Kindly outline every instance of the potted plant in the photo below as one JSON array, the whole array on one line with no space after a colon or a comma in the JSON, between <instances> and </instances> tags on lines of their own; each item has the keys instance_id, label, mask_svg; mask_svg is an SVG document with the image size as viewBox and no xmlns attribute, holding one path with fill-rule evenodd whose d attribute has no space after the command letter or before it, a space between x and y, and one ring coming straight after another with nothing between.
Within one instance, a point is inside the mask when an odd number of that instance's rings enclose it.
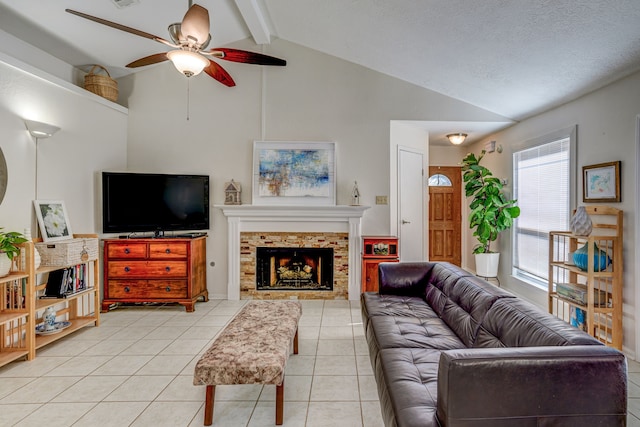
<instances>
[{"instance_id":1,"label":"potted plant","mask_svg":"<svg viewBox=\"0 0 640 427\"><path fill-rule=\"evenodd\" d=\"M20 248L16 246L27 241L27 240L23 235L17 232L4 232L0 226L0 277L8 275L11 269L12 262L14 257L20 254Z\"/></svg>"},{"instance_id":2,"label":"potted plant","mask_svg":"<svg viewBox=\"0 0 640 427\"><path fill-rule=\"evenodd\" d=\"M497 277L499 254L491 251L490 243L496 240L500 232L510 228L513 224L513 220L520 215L520 209L516 204L516 200L507 198L503 191L503 185L499 178L494 177L491 171L479 163L487 152L483 150L477 158L473 153L467 154L462 162L463 180L465 184L465 195L472 198L469 217L470 228L474 229L473 234L479 242L473 249L476 259L476 274L483 277Z\"/></svg>"}]
</instances>

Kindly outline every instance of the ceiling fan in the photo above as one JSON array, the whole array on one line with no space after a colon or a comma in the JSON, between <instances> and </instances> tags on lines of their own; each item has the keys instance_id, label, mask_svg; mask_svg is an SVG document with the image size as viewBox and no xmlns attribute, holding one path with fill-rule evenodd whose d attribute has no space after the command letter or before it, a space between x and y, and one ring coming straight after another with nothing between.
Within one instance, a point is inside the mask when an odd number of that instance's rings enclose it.
<instances>
[{"instance_id":1,"label":"ceiling fan","mask_svg":"<svg viewBox=\"0 0 640 427\"><path fill-rule=\"evenodd\" d=\"M67 12L86 19L142 37L156 41L175 49L168 52L156 53L129 63L125 67L132 68L145 66L170 60L179 71L188 77L196 75L203 71L210 76L225 85L231 87L235 86L235 82L225 69L208 57L235 62L264 65L286 66L286 61L275 57L243 50L224 48L213 48L205 51L211 39L209 32L210 27L208 10L203 7L189 1L189 8L181 23L176 23L169 25L168 30L171 40L169 41L149 33L70 9L66 9Z\"/></svg>"}]
</instances>

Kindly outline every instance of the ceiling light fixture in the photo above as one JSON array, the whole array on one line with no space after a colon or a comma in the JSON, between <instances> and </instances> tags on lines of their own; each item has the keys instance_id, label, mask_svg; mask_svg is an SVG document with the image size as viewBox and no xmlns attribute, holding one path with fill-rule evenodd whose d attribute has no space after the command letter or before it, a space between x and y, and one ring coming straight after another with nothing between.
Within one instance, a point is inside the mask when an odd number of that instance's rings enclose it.
<instances>
[{"instance_id":1,"label":"ceiling light fixture","mask_svg":"<svg viewBox=\"0 0 640 427\"><path fill-rule=\"evenodd\" d=\"M48 138L54 135L60 128L52 125L40 122L28 120L24 120L25 124L29 132L34 138L41 139Z\"/></svg>"},{"instance_id":2,"label":"ceiling light fixture","mask_svg":"<svg viewBox=\"0 0 640 427\"><path fill-rule=\"evenodd\" d=\"M185 76L189 77L200 74L205 67L209 65L209 60L198 53L184 50L174 50L167 53L167 57L171 60L177 70L184 74Z\"/></svg>"},{"instance_id":3,"label":"ceiling light fixture","mask_svg":"<svg viewBox=\"0 0 640 427\"><path fill-rule=\"evenodd\" d=\"M450 143L454 145L458 145L462 144L467 137L466 133L459 132L457 133L450 133L450 134L446 136Z\"/></svg>"}]
</instances>

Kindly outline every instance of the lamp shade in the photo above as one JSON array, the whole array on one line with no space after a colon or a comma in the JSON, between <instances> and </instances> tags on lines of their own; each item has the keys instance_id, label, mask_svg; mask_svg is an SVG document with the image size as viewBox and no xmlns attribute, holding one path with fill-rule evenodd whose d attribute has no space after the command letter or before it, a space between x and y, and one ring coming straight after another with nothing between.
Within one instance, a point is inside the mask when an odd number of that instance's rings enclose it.
<instances>
[{"instance_id":1,"label":"lamp shade","mask_svg":"<svg viewBox=\"0 0 640 427\"><path fill-rule=\"evenodd\" d=\"M55 126L40 122L29 120L25 120L25 124L29 132L33 137L42 139L50 137L54 135L61 128Z\"/></svg>"},{"instance_id":2,"label":"lamp shade","mask_svg":"<svg viewBox=\"0 0 640 427\"><path fill-rule=\"evenodd\" d=\"M459 132L461 133L450 133L450 134L446 136L450 143L454 145L458 145L462 144L467 137L467 133L463 133Z\"/></svg>"},{"instance_id":3,"label":"lamp shade","mask_svg":"<svg viewBox=\"0 0 640 427\"><path fill-rule=\"evenodd\" d=\"M167 53L167 56L172 62L178 71L189 77L199 74L209 64L209 60L197 53L184 50L174 50Z\"/></svg>"}]
</instances>

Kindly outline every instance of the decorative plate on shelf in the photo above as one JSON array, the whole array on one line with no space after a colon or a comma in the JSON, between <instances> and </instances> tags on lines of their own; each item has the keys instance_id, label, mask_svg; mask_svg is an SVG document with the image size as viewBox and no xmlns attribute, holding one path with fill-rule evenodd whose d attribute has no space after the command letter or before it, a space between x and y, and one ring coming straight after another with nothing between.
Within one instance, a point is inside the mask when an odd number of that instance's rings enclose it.
<instances>
[{"instance_id":1,"label":"decorative plate on shelf","mask_svg":"<svg viewBox=\"0 0 640 427\"><path fill-rule=\"evenodd\" d=\"M45 325L38 325L36 328L36 334L39 335L50 335L58 333L70 326L71 326L71 322L67 321L63 321L61 322L56 322L54 325L54 329L49 330L45 330Z\"/></svg>"}]
</instances>

